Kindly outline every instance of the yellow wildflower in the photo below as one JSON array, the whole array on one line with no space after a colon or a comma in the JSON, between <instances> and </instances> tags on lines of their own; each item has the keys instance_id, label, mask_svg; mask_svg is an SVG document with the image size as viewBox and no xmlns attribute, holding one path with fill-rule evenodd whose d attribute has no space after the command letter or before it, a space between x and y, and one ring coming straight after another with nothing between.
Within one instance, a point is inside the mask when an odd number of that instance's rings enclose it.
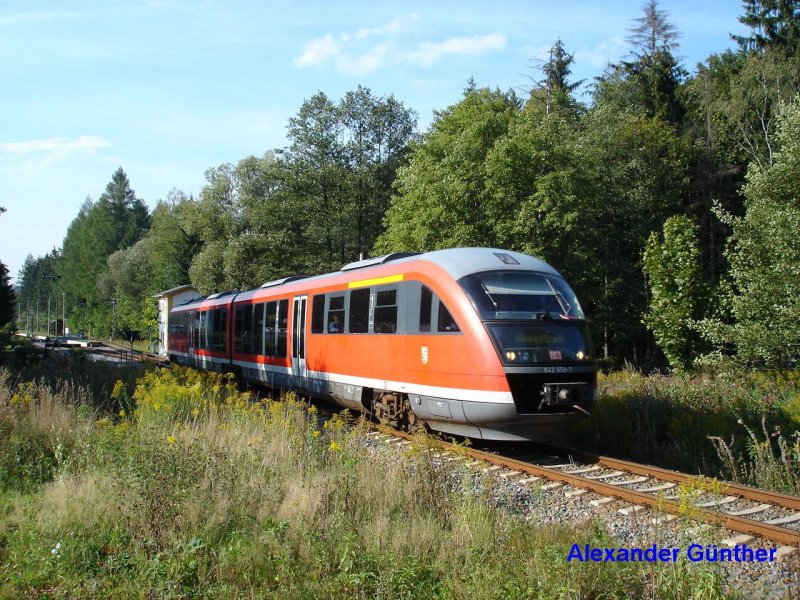
<instances>
[{"instance_id":1,"label":"yellow wildflower","mask_svg":"<svg viewBox=\"0 0 800 600\"><path fill-rule=\"evenodd\" d=\"M340 450L342 448L341 447L336 440L332 440L329 446L329 450L334 451Z\"/></svg>"},{"instance_id":2,"label":"yellow wildflower","mask_svg":"<svg viewBox=\"0 0 800 600\"><path fill-rule=\"evenodd\" d=\"M175 436L171 435L167 437L167 441L166 439L168 445L174 444L177 440L177 439Z\"/></svg>"},{"instance_id":3,"label":"yellow wildflower","mask_svg":"<svg viewBox=\"0 0 800 600\"><path fill-rule=\"evenodd\" d=\"M312 434L314 438L318 438L320 436L321 432L318 430L314 430Z\"/></svg>"}]
</instances>

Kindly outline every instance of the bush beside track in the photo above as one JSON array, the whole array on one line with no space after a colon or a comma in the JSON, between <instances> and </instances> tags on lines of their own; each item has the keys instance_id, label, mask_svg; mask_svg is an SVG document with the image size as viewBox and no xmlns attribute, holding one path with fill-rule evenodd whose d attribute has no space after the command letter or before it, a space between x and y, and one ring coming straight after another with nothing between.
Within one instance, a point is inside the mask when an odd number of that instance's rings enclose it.
<instances>
[{"instance_id":1,"label":"bush beside track","mask_svg":"<svg viewBox=\"0 0 800 600\"><path fill-rule=\"evenodd\" d=\"M592 416L574 428L570 440L572 445L578 448L620 458L708 476L719 476L727 480L800 496L800 371L782 371L741 372L694 378L656 375L646 376L628 370L598 377L598 400Z\"/></svg>"}]
</instances>

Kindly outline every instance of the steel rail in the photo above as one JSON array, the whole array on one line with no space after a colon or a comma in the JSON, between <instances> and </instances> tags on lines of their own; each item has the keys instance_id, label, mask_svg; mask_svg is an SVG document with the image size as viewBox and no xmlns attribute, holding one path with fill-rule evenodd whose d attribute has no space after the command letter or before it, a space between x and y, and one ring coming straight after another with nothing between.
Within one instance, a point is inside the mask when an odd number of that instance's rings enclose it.
<instances>
[{"instance_id":1,"label":"steel rail","mask_svg":"<svg viewBox=\"0 0 800 600\"><path fill-rule=\"evenodd\" d=\"M698 478L703 476L692 476L675 471L594 454L571 450L563 448L553 447L557 451L565 453L583 462L594 464L611 469L619 469L628 471L633 474L649 476L664 481L676 483L683 483L692 478ZM746 499L774 504L783 508L800 510L800 497L790 495L779 492L759 489L744 485L725 482L720 482L720 493L730 495L736 495Z\"/></svg>"},{"instance_id":2,"label":"steel rail","mask_svg":"<svg viewBox=\"0 0 800 600\"><path fill-rule=\"evenodd\" d=\"M610 484L551 468L458 445L457 452L485 462L523 473L567 484L603 495L617 498L632 504L650 507L663 512L678 515L684 515L691 519L720 525L732 531L749 534L782 544L800 546L800 532L755 520L703 508L671 499ZM641 475L648 474L659 479L662 473L670 477L669 481L677 483L686 483L700 478L677 472L600 457L595 458L606 460L604 465L612 469L614 465L627 468L634 466ZM370 424L375 430L397 437L413 441L415 436L406 433ZM452 450L457 447L453 444L439 440L433 440L442 450ZM756 490L773 498L782 496L797 502L800 498ZM755 489L744 486L736 486L730 484L732 492L738 488L750 491Z\"/></svg>"}]
</instances>

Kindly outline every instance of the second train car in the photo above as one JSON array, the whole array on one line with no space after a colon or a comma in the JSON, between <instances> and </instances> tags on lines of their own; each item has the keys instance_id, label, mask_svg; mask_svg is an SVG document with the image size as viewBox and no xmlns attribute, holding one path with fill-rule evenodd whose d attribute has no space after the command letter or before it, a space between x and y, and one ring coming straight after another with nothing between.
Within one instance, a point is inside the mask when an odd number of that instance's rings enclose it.
<instances>
[{"instance_id":1,"label":"second train car","mask_svg":"<svg viewBox=\"0 0 800 600\"><path fill-rule=\"evenodd\" d=\"M347 264L338 272L310 277L291 277L270 282L253 291L219 293L175 307L169 315L168 355L178 363L215 371L235 371L244 378L270 387L292 389L373 415L403 429L423 424L434 431L480 439L550 441L558 439L567 427L592 412L596 391L596 369L586 319L573 290L553 267L534 257L506 250L462 247L420 254L398 253Z\"/></svg>"}]
</instances>

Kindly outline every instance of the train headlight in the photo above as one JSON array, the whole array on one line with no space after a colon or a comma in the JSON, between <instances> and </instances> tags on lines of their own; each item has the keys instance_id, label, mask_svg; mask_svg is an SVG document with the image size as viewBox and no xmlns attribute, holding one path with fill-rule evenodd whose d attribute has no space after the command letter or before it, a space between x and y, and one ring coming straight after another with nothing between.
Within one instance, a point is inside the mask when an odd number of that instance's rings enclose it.
<instances>
[{"instance_id":1,"label":"train headlight","mask_svg":"<svg viewBox=\"0 0 800 600\"><path fill-rule=\"evenodd\" d=\"M521 355L521 360L525 362L526 362L529 360L530 356L528 352L523 352Z\"/></svg>"},{"instance_id":2,"label":"train headlight","mask_svg":"<svg viewBox=\"0 0 800 600\"><path fill-rule=\"evenodd\" d=\"M579 360L583 360L585 357L586 359L586 354L582 351L578 351L576 355L576 358Z\"/></svg>"},{"instance_id":3,"label":"train headlight","mask_svg":"<svg viewBox=\"0 0 800 600\"><path fill-rule=\"evenodd\" d=\"M516 360L517 356L515 352L513 351L506 351L505 355L507 359L507 360L512 362Z\"/></svg>"}]
</instances>

